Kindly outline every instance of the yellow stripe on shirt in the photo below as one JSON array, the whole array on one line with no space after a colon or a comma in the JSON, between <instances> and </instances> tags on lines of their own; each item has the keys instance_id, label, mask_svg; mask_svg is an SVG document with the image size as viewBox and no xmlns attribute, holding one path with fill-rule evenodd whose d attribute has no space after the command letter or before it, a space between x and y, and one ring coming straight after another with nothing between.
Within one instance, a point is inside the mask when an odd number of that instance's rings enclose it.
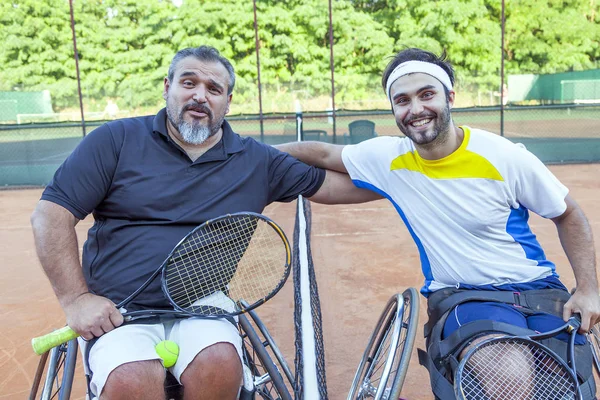
<instances>
[{"instance_id":1,"label":"yellow stripe on shirt","mask_svg":"<svg viewBox=\"0 0 600 400\"><path fill-rule=\"evenodd\" d=\"M438 160L426 160L420 157L416 150L402 155L396 158L391 162L390 171L399 170L403 169L420 173L432 179L449 179L472 178L490 179L500 181L504 180L499 172L487 159L476 153L466 150L470 137L470 131L468 127L461 127L464 132L464 137L461 145L458 149L448 156Z\"/></svg>"}]
</instances>

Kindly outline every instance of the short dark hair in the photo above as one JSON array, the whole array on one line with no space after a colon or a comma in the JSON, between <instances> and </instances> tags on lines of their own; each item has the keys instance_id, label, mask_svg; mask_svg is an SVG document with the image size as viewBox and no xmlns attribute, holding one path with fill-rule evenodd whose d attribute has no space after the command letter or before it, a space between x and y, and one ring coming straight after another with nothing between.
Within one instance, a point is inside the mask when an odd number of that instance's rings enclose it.
<instances>
[{"instance_id":1,"label":"short dark hair","mask_svg":"<svg viewBox=\"0 0 600 400\"><path fill-rule=\"evenodd\" d=\"M454 70L450 62L448 61L445 49L440 56L428 51L417 48L406 48L395 55L385 68L382 79L382 86L385 92L386 89L387 81L393 70L399 65L408 61L419 61L428 62L437 65L443 69L448 75L453 86L454 85L455 79ZM447 98L449 94L449 90L444 86Z\"/></svg>"},{"instance_id":2,"label":"short dark hair","mask_svg":"<svg viewBox=\"0 0 600 400\"><path fill-rule=\"evenodd\" d=\"M222 64L228 72L229 76L228 95L231 94L235 85L235 73L232 65L227 58L223 57L214 47L204 45L199 47L182 49L176 53L171 62L168 72L168 80L172 82L177 64L183 59L189 57L194 57L200 61L213 62L217 62Z\"/></svg>"}]
</instances>

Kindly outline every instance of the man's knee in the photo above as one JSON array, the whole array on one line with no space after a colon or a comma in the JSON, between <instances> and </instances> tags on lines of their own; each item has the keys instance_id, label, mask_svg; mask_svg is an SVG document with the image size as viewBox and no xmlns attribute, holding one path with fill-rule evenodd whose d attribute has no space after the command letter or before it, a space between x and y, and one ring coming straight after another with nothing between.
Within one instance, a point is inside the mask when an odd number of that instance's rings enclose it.
<instances>
[{"instance_id":1,"label":"man's knee","mask_svg":"<svg viewBox=\"0 0 600 400\"><path fill-rule=\"evenodd\" d=\"M109 375L101 395L102 400L139 398L152 399L164 399L164 393L165 370L158 360L148 360L144 361L132 362L121 365L113 370Z\"/></svg>"},{"instance_id":2,"label":"man's knee","mask_svg":"<svg viewBox=\"0 0 600 400\"><path fill-rule=\"evenodd\" d=\"M483 342L484 341L498 337L506 336L506 334L498 333L493 333L489 334L486 334L478 337L472 340L467 339L468 343L461 351L458 357L458 361L462 360L467 353L472 349L476 347L478 344Z\"/></svg>"},{"instance_id":3,"label":"man's knee","mask_svg":"<svg viewBox=\"0 0 600 400\"><path fill-rule=\"evenodd\" d=\"M239 385L242 377L242 367L240 357L235 347L229 343L217 343L202 350L187 367L181 376L181 382L185 386L192 381L197 382L198 377L218 377L218 381L225 383L223 384Z\"/></svg>"}]
</instances>

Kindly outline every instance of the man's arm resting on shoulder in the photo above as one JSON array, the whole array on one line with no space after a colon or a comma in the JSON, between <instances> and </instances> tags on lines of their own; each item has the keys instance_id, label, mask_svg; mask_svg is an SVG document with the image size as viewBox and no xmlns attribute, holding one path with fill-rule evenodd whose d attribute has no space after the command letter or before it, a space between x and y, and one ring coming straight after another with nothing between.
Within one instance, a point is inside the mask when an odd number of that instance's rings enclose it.
<instances>
[{"instance_id":1,"label":"man's arm resting on shoulder","mask_svg":"<svg viewBox=\"0 0 600 400\"><path fill-rule=\"evenodd\" d=\"M306 142L293 142L272 146L277 149L288 154L309 165L319 167L327 170L325 179L319 190L309 199L314 202L326 204L349 204L366 202L383 198L380 195L372 191L356 187L353 183L342 160L342 151L345 146L313 141Z\"/></svg>"},{"instance_id":2,"label":"man's arm resting on shoulder","mask_svg":"<svg viewBox=\"0 0 600 400\"><path fill-rule=\"evenodd\" d=\"M595 252L591 228L588 221L580 207L568 194L565 199L567 208L563 214L551 219L556 225L561 243L574 272L577 287L575 292L571 298L565 305L563 312L563 317L566 321L574 312L580 313L582 318L581 330L586 332L595 324L600 321L600 298L596 271Z\"/></svg>"},{"instance_id":3,"label":"man's arm resting on shoulder","mask_svg":"<svg viewBox=\"0 0 600 400\"><path fill-rule=\"evenodd\" d=\"M293 142L272 146L275 148L290 155L307 164L329 170L347 173L347 170L343 163L341 154L345 145L337 145L314 141L309 141L305 142Z\"/></svg>"},{"instance_id":4,"label":"man's arm resting on shoulder","mask_svg":"<svg viewBox=\"0 0 600 400\"><path fill-rule=\"evenodd\" d=\"M99 336L122 324L123 318L113 303L109 299L89 293L82 271L75 227L79 220L69 211L63 207L49 201L41 200L38 204L31 218L37 253L43 268L66 315L68 325L85 339L91 339L95 336Z\"/></svg>"},{"instance_id":5,"label":"man's arm resting on shoulder","mask_svg":"<svg viewBox=\"0 0 600 400\"><path fill-rule=\"evenodd\" d=\"M319 189L309 200L319 203L328 204L348 204L361 203L381 199L381 196L375 192L369 190L356 187L348 174L327 170L324 182Z\"/></svg>"}]
</instances>

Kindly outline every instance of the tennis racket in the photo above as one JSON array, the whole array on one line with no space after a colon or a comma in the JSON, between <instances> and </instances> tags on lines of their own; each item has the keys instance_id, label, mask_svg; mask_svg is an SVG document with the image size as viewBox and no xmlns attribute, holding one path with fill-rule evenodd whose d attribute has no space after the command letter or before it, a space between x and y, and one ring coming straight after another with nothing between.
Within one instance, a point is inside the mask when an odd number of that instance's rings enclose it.
<instances>
[{"instance_id":1,"label":"tennis racket","mask_svg":"<svg viewBox=\"0 0 600 400\"><path fill-rule=\"evenodd\" d=\"M458 400L500 400L504 399L517 400L533 399L540 400L551 400L582 399L578 384L574 359L574 348L575 336L581 323L578 316L572 316L565 325L549 332L527 336L495 338L483 341L470 350L461 361L455 373L454 389ZM553 337L563 332L569 333L569 338L566 363L554 352L537 341Z\"/></svg>"},{"instance_id":2,"label":"tennis racket","mask_svg":"<svg viewBox=\"0 0 600 400\"><path fill-rule=\"evenodd\" d=\"M158 269L135 292L115 306L120 310L126 309L127 304L142 292L160 275L162 289L173 310L140 310L123 313L125 321L153 317L183 317L228 318L248 311L264 303L280 290L290 273L291 257L290 245L282 229L270 219L262 215L249 212L242 212L223 216L207 221L190 232L178 243ZM69 326L31 340L35 353L41 354L78 336Z\"/></svg>"}]
</instances>

